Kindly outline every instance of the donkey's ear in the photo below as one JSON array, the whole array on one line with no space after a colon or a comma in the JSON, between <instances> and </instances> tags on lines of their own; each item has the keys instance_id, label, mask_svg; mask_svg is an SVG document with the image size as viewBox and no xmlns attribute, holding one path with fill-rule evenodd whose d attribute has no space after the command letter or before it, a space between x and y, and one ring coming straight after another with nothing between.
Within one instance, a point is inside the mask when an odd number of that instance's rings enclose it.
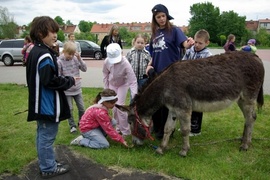
<instances>
[{"instance_id":1,"label":"donkey's ear","mask_svg":"<svg viewBox=\"0 0 270 180\"><path fill-rule=\"evenodd\" d=\"M115 104L115 107L122 111L129 112L130 112L130 106L122 105Z\"/></svg>"}]
</instances>

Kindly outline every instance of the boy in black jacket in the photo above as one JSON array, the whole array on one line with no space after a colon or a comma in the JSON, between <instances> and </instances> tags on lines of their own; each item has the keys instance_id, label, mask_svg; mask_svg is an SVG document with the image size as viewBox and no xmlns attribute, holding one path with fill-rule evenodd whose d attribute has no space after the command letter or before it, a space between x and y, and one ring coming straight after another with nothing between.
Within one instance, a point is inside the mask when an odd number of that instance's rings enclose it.
<instances>
[{"instance_id":1,"label":"boy in black jacket","mask_svg":"<svg viewBox=\"0 0 270 180\"><path fill-rule=\"evenodd\" d=\"M51 49L51 48L57 39L57 33L59 29L59 24L51 18L47 16L35 17L31 24L30 34L31 38L34 43L34 46L29 55L26 71L26 75L29 95L28 102L28 117L27 121L37 121L37 132L36 143L40 173L42 178L48 178L62 174L63 174L69 171L69 167L65 165L56 162L53 146L58 130L59 122L70 117L70 113L69 108L64 91L75 84L76 77L68 77L58 76L58 69L56 56L56 52Z\"/></svg>"}]
</instances>

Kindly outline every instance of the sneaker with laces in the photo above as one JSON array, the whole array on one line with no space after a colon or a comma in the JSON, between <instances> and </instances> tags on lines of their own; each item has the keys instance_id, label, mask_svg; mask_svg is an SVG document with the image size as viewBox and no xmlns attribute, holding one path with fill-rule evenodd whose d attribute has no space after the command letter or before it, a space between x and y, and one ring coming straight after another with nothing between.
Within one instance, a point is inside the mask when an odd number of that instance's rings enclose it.
<instances>
[{"instance_id":1,"label":"sneaker with laces","mask_svg":"<svg viewBox=\"0 0 270 180\"><path fill-rule=\"evenodd\" d=\"M76 127L72 127L71 126L70 133L74 133L78 131L77 130Z\"/></svg>"},{"instance_id":2,"label":"sneaker with laces","mask_svg":"<svg viewBox=\"0 0 270 180\"><path fill-rule=\"evenodd\" d=\"M81 135L79 136L73 140L71 141L70 145L80 145L80 142L83 138L83 136Z\"/></svg>"},{"instance_id":3,"label":"sneaker with laces","mask_svg":"<svg viewBox=\"0 0 270 180\"><path fill-rule=\"evenodd\" d=\"M189 135L190 137L197 136L201 135L201 132L197 133L190 132Z\"/></svg>"},{"instance_id":4,"label":"sneaker with laces","mask_svg":"<svg viewBox=\"0 0 270 180\"><path fill-rule=\"evenodd\" d=\"M56 169L52 172L42 172L40 173L41 177L41 178L46 179L54 177L60 175L67 173L69 170L69 166L67 165L62 165L64 164L58 165L58 163Z\"/></svg>"}]
</instances>

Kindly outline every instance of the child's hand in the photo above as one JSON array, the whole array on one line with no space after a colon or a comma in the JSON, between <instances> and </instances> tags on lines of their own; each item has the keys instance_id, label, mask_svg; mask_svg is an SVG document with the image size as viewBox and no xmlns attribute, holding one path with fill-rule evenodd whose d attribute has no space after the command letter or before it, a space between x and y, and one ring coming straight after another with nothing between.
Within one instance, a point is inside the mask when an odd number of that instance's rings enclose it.
<instances>
[{"instance_id":1,"label":"child's hand","mask_svg":"<svg viewBox=\"0 0 270 180\"><path fill-rule=\"evenodd\" d=\"M78 58L76 59L81 59L81 57L79 53L77 51L74 55Z\"/></svg>"},{"instance_id":2,"label":"child's hand","mask_svg":"<svg viewBox=\"0 0 270 180\"><path fill-rule=\"evenodd\" d=\"M80 77L74 77L74 80L77 81L83 79Z\"/></svg>"},{"instance_id":3,"label":"child's hand","mask_svg":"<svg viewBox=\"0 0 270 180\"><path fill-rule=\"evenodd\" d=\"M123 144L125 147L129 148L132 147L128 145L126 141L124 141Z\"/></svg>"}]
</instances>

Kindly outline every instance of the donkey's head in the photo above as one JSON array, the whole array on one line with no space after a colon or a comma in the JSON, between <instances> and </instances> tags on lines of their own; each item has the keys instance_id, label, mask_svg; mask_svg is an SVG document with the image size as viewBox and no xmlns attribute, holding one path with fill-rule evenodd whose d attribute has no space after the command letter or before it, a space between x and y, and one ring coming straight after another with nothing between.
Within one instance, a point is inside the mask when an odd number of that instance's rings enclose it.
<instances>
[{"instance_id":1,"label":"donkey's head","mask_svg":"<svg viewBox=\"0 0 270 180\"><path fill-rule=\"evenodd\" d=\"M143 143L143 140L149 138L153 140L153 139L150 134L150 122L148 122L140 118L137 112L136 107L136 106L129 105L131 106L125 106L117 105L116 103L115 108L116 106L119 110L124 111L128 113L128 122L130 125L132 137L132 140L133 144L140 145L144 144Z\"/></svg>"}]
</instances>

